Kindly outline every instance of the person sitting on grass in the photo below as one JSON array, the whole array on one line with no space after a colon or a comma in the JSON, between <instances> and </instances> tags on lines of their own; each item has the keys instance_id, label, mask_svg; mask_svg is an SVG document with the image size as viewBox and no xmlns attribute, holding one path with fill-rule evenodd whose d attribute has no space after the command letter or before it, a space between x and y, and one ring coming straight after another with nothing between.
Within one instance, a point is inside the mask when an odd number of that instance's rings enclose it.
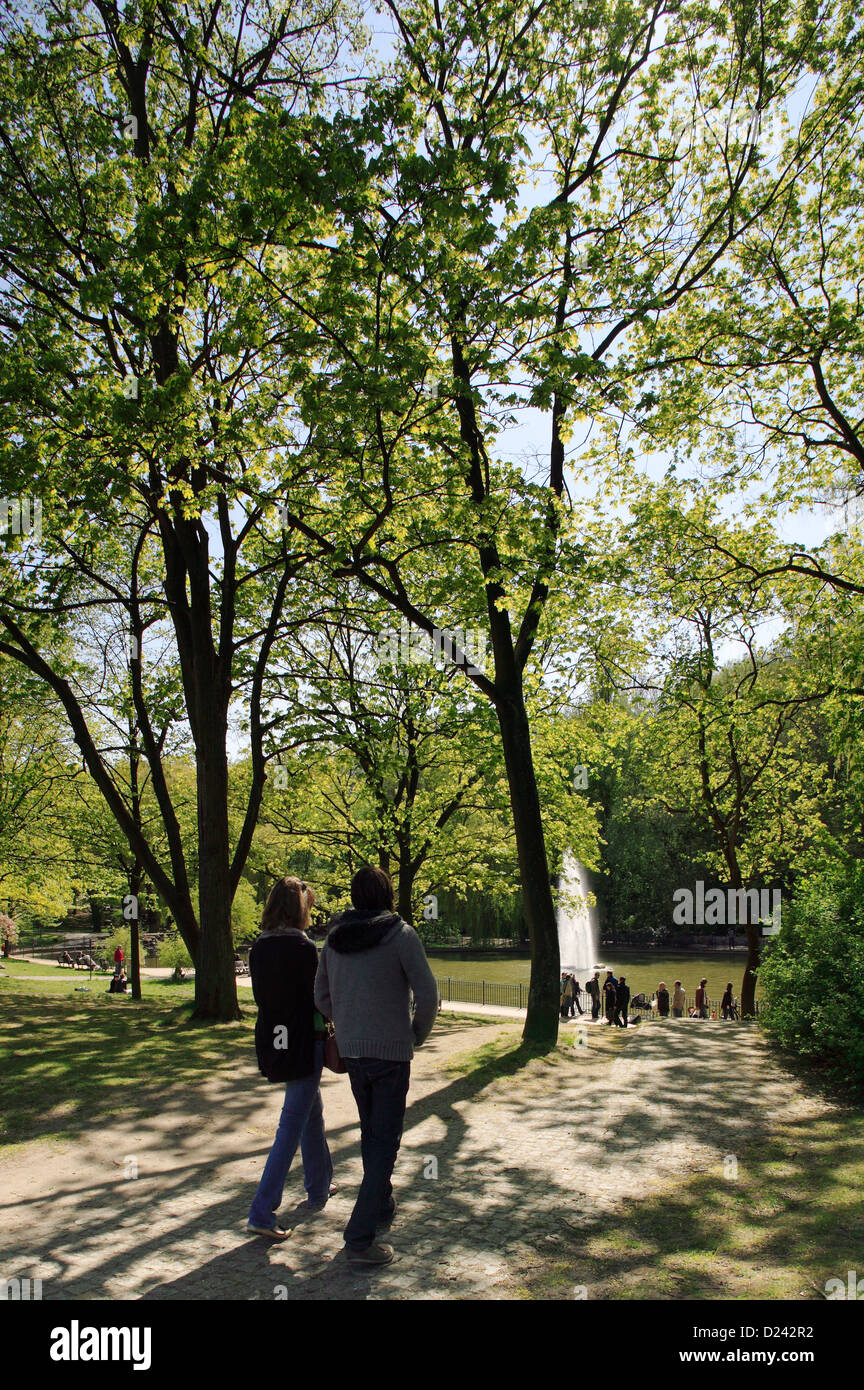
<instances>
[{"instance_id":1,"label":"person sitting on grass","mask_svg":"<svg viewBox=\"0 0 864 1390\"><path fill-rule=\"evenodd\" d=\"M121 970L120 974L115 974L109 982L108 993L121 993L125 994L127 991L127 978L124 972Z\"/></svg>"}]
</instances>

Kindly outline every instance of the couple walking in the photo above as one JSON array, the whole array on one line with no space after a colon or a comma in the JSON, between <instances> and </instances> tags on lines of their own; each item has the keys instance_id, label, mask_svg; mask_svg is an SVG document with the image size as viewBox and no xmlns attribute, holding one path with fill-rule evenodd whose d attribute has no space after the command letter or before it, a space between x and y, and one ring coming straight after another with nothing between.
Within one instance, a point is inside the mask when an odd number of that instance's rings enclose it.
<instances>
[{"instance_id":1,"label":"couple walking","mask_svg":"<svg viewBox=\"0 0 864 1390\"><path fill-rule=\"evenodd\" d=\"M338 1048L345 1065L359 1113L363 1177L352 1214L343 1233L349 1262L364 1265L387 1264L393 1257L392 1247L376 1242L376 1232L390 1227L395 1213L391 1176L400 1145L413 1052L429 1035L438 1009L438 990L418 935L394 912L393 885L385 871L368 866L360 869L351 882L352 909L334 918L320 956L307 934L315 894L307 884L291 876L276 882L264 910L261 933L250 951L251 982L258 1009L255 1037L259 1068L271 1083L285 1083L285 1098L276 1135L249 1213L248 1231L280 1240L291 1234L276 1221L287 1174L299 1146L309 1210L322 1210L332 1193L332 1162L326 1139L320 1084L328 1019L333 1021Z\"/></svg>"}]
</instances>

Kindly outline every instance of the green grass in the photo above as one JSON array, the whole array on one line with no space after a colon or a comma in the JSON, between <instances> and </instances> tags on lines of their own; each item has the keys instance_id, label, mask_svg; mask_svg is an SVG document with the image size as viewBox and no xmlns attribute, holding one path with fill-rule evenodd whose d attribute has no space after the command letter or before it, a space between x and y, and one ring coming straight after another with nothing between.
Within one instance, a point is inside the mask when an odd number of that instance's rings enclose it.
<instances>
[{"instance_id":1,"label":"green grass","mask_svg":"<svg viewBox=\"0 0 864 1390\"><path fill-rule=\"evenodd\" d=\"M88 977L88 971L67 967L62 967L48 960L36 963L11 957L1 963L5 968L5 973L9 978L24 979L44 975L59 978L83 977L86 981ZM0 971L0 979L5 977ZM93 972L95 976L101 972ZM103 972L107 974L112 972Z\"/></svg>"},{"instance_id":2,"label":"green grass","mask_svg":"<svg viewBox=\"0 0 864 1390\"><path fill-rule=\"evenodd\" d=\"M534 1056L538 1055L538 1049L534 1049L514 1039L513 1031L509 1030L490 1042L471 1052L453 1058L445 1065L445 1071L453 1075L470 1075L475 1072L483 1070L487 1072L490 1078L511 1074L512 1070L520 1067Z\"/></svg>"},{"instance_id":3,"label":"green grass","mask_svg":"<svg viewBox=\"0 0 864 1390\"><path fill-rule=\"evenodd\" d=\"M529 1072L541 1074L555 1068L567 1068L573 1063L573 1042L577 1029L562 1025L556 1046L550 1049L540 1045L523 1042L519 1034L520 1024L502 1025L502 1031L496 1038L473 1051L451 1058L444 1068L450 1074L469 1077L484 1077L484 1084L502 1078L511 1077L527 1068ZM629 1040L637 1035L637 1028L626 1030L592 1026L587 1047L580 1054L580 1073L586 1067L614 1059Z\"/></svg>"},{"instance_id":4,"label":"green grass","mask_svg":"<svg viewBox=\"0 0 864 1390\"><path fill-rule=\"evenodd\" d=\"M0 1118L0 1147L46 1137L66 1138L115 1114L147 1115L156 1111L167 1088L199 1084L221 1069L254 1062L253 1031L255 1008L241 999L242 1022L223 1025L204 1025L190 1022L191 986L170 986L166 981L148 982L147 997L139 1004L126 997L108 995L97 981L89 993L73 993L71 985L59 996L52 980L43 994L36 982L3 980L0 984L0 1070L3 1080L3 1103Z\"/></svg>"},{"instance_id":5,"label":"green grass","mask_svg":"<svg viewBox=\"0 0 864 1390\"><path fill-rule=\"evenodd\" d=\"M5 993L42 995L49 994L67 996L79 993L106 994L113 971L95 972L91 976L87 971L22 961L12 958L4 963L6 970L0 972L0 1000ZM173 984L169 978L151 978L144 976L142 980L142 993L145 999L167 997L174 1003L194 997L194 982L190 981L184 984ZM121 1003L131 995L111 995L112 1000ZM243 998L242 992L238 987L238 994Z\"/></svg>"}]
</instances>

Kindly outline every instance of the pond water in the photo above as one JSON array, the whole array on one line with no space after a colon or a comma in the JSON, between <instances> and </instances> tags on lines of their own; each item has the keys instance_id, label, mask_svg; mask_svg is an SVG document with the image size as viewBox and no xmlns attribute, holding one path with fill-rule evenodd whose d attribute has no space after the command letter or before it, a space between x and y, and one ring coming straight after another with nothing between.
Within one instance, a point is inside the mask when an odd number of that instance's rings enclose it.
<instances>
[{"instance_id":1,"label":"pond water","mask_svg":"<svg viewBox=\"0 0 864 1390\"><path fill-rule=\"evenodd\" d=\"M596 963L611 967L616 975L624 974L633 995L641 991L652 995L661 979L671 991L675 979L680 979L687 995L692 997L703 976L707 978L709 998L719 998L728 980L732 981L736 999L739 995L746 959L746 950L695 953L657 950L640 951L601 947L601 955ZM429 962L435 975L443 979L502 981L527 984L530 976L530 961L526 959L457 958L429 955ZM583 971L576 976L583 986L589 974Z\"/></svg>"}]
</instances>

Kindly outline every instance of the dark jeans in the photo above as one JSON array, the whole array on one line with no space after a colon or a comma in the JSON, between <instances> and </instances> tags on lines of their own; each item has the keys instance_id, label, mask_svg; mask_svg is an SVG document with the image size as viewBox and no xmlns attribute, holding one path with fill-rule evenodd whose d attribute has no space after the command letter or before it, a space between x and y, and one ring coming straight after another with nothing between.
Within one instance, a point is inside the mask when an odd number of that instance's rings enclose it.
<instances>
[{"instance_id":1,"label":"dark jeans","mask_svg":"<svg viewBox=\"0 0 864 1390\"><path fill-rule=\"evenodd\" d=\"M365 1249L374 1241L376 1223L390 1217L393 1207L391 1177L400 1145L410 1076L410 1061L396 1062L379 1059L345 1057L345 1061L360 1120L363 1179L353 1211L344 1232L345 1245L357 1250Z\"/></svg>"}]
</instances>

